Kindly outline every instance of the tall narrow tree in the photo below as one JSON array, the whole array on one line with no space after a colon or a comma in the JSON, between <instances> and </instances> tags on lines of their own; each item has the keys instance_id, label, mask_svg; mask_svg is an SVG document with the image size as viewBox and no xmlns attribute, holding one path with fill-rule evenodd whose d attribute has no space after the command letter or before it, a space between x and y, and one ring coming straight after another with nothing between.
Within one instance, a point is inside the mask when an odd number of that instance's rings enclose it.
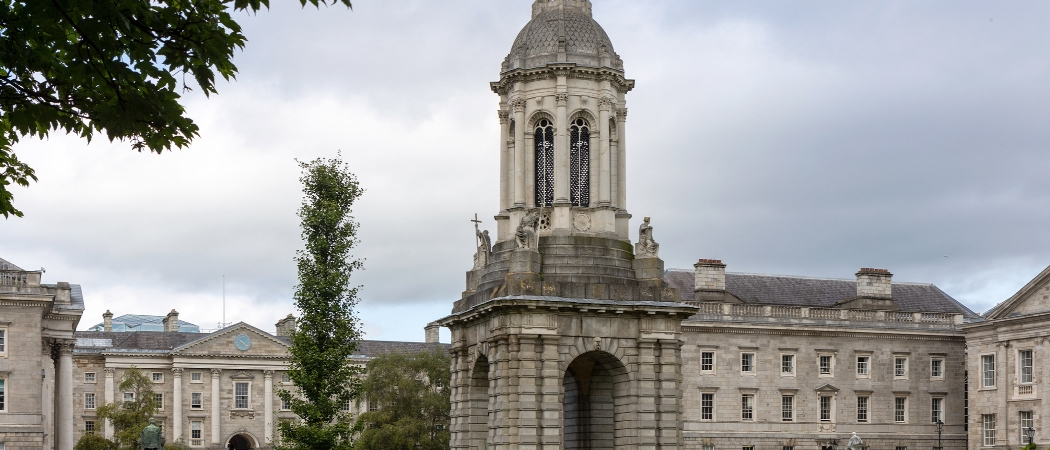
<instances>
[{"instance_id":1,"label":"tall narrow tree","mask_svg":"<svg viewBox=\"0 0 1050 450\"><path fill-rule=\"evenodd\" d=\"M280 438L277 447L283 450L312 450L351 449L350 421L341 407L355 397L359 387L358 375L361 370L350 362L361 335L360 323L354 312L359 288L350 286L350 277L353 271L362 267L362 261L352 257L350 251L358 241L355 236L358 226L351 215L352 206L364 191L341 158L332 159L317 159L308 163L301 162L304 199L299 214L305 247L297 253L299 283L294 294L299 316L296 330L291 335L289 374L297 393L282 389L278 395L287 402L302 421L284 421L279 424Z\"/></svg>"}]
</instances>

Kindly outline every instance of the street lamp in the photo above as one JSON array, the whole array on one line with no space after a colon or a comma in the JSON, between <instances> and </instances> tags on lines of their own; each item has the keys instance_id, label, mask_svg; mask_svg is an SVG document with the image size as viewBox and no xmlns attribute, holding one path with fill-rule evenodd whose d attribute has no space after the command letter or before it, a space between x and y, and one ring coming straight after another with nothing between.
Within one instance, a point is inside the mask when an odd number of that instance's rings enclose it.
<instances>
[{"instance_id":1,"label":"street lamp","mask_svg":"<svg viewBox=\"0 0 1050 450\"><path fill-rule=\"evenodd\" d=\"M1031 426L1024 429L1025 435L1028 439L1028 443L1030 446L1033 442L1035 432L1034 427Z\"/></svg>"},{"instance_id":2,"label":"street lamp","mask_svg":"<svg viewBox=\"0 0 1050 450\"><path fill-rule=\"evenodd\" d=\"M937 427L938 435L938 450L943 450L941 439L942 432L944 424L939 418L936 423Z\"/></svg>"}]
</instances>

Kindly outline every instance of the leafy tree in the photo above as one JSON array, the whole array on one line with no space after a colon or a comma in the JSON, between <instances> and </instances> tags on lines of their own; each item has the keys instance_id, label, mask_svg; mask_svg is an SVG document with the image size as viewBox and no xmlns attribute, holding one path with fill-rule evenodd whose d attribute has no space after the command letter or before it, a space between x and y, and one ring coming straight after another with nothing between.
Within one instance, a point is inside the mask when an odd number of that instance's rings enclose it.
<instances>
[{"instance_id":1,"label":"leafy tree","mask_svg":"<svg viewBox=\"0 0 1050 450\"><path fill-rule=\"evenodd\" d=\"M154 384L149 378L133 367L124 372L117 387L118 392L122 393L129 392L134 394L133 400L129 401L120 400L102 405L97 409L96 414L101 423L107 419L113 422L114 429L114 439L116 447L120 450L139 450L139 438L143 428L147 426L158 406L155 401L153 388Z\"/></svg>"},{"instance_id":2,"label":"leafy tree","mask_svg":"<svg viewBox=\"0 0 1050 450\"><path fill-rule=\"evenodd\" d=\"M23 215L13 204L9 184L25 186L38 179L33 169L19 160L11 148L23 136L47 137L52 131L65 131L89 140L97 134L103 134L110 140L130 140L133 150L161 153L174 147L185 148L198 133L198 126L188 117L180 101L180 91L187 91L186 75L207 95L216 93L215 74L229 81L238 71L232 60L234 51L245 47L246 39L230 11L256 12L269 5L269 0L0 0L0 213L6 217ZM299 0L304 7L309 3L317 7L327 0ZM336 0L350 8L349 0Z\"/></svg>"},{"instance_id":3,"label":"leafy tree","mask_svg":"<svg viewBox=\"0 0 1050 450\"><path fill-rule=\"evenodd\" d=\"M101 436L91 433L83 435L74 446L74 450L117 450L117 447L115 443Z\"/></svg>"},{"instance_id":4,"label":"leafy tree","mask_svg":"<svg viewBox=\"0 0 1050 450\"><path fill-rule=\"evenodd\" d=\"M351 258L350 251L358 241L355 237L358 225L350 214L353 204L364 191L339 157L333 159L317 159L308 163L300 162L305 197L299 212L305 249L297 252L299 282L294 295L296 306L300 313L297 330L292 333L288 374L296 389L296 395L282 389L278 396L290 403L291 409L302 420L279 422L280 440L277 447L283 450L322 450L351 448L351 433L349 419L341 406L355 397L359 385L358 376L361 370L350 362L361 336L360 323L354 313L359 288L350 286L349 279L353 271L362 267L361 260Z\"/></svg>"},{"instance_id":5,"label":"leafy tree","mask_svg":"<svg viewBox=\"0 0 1050 450\"><path fill-rule=\"evenodd\" d=\"M368 363L361 391L362 397L367 398L370 408L376 405L375 411L361 412L355 424L355 431L358 435L355 445L355 450L449 450L450 436L448 429L450 421L450 359L445 352L435 350L421 353L391 353L377 357Z\"/></svg>"}]
</instances>

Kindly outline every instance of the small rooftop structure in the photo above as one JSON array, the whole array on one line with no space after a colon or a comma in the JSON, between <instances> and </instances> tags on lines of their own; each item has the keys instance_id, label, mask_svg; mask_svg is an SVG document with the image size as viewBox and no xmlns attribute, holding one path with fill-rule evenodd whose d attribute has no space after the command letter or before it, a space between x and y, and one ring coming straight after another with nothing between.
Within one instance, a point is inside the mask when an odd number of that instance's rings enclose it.
<instances>
[{"instance_id":1,"label":"small rooftop structure","mask_svg":"<svg viewBox=\"0 0 1050 450\"><path fill-rule=\"evenodd\" d=\"M165 316L140 315L132 314L127 314L112 318L112 332L158 331L165 331L164 322ZM178 322L178 331L186 333L200 333L200 326L180 320ZM105 331L105 323L99 323L87 329L90 331Z\"/></svg>"}]
</instances>

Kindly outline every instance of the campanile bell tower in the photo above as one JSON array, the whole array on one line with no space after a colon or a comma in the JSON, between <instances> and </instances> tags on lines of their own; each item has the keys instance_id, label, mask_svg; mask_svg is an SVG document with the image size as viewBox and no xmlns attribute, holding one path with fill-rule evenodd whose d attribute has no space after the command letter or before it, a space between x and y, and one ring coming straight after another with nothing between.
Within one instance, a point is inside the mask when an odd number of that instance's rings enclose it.
<instances>
[{"instance_id":1,"label":"campanile bell tower","mask_svg":"<svg viewBox=\"0 0 1050 450\"><path fill-rule=\"evenodd\" d=\"M458 450L677 449L682 447L681 322L698 309L679 302L679 292L665 284L663 263L647 217L639 226L637 243L630 242L626 194L625 94L633 88L605 30L592 18L589 0L535 0L531 19L517 36L491 89L500 96L500 203L494 244L486 231L476 229L478 247L461 298L454 303L452 314L436 322L452 331L452 402L451 447Z\"/></svg>"}]
</instances>

